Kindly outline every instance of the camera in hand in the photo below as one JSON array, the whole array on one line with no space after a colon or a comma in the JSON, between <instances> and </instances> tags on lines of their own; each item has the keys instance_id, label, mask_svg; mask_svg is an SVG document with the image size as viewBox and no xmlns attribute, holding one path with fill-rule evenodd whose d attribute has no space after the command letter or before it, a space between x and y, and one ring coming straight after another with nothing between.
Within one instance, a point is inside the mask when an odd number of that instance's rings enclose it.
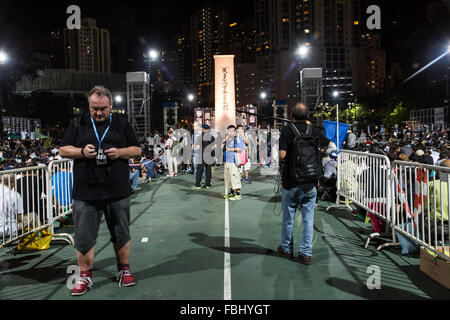
<instances>
[{"instance_id":1,"label":"camera in hand","mask_svg":"<svg viewBox=\"0 0 450 320\"><path fill-rule=\"evenodd\" d=\"M96 162L98 166L101 166L107 164L107 158L105 154L103 149L99 148L97 152Z\"/></svg>"}]
</instances>

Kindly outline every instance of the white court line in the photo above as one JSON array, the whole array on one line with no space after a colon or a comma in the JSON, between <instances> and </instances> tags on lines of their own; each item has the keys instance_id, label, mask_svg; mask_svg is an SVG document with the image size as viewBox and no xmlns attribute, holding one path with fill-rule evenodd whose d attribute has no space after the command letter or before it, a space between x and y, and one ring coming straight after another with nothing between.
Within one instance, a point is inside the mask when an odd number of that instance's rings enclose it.
<instances>
[{"instance_id":1,"label":"white court line","mask_svg":"<svg viewBox=\"0 0 450 320\"><path fill-rule=\"evenodd\" d=\"M229 220L229 200L225 198L225 220L224 251L224 300L231 300L231 270L230 247L230 243Z\"/></svg>"}]
</instances>

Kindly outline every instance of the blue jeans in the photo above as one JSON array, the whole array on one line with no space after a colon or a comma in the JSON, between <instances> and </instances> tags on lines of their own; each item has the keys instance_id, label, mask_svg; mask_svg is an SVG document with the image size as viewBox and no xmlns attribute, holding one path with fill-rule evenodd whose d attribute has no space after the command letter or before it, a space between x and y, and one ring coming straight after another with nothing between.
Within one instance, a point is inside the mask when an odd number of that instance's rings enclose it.
<instances>
[{"instance_id":1,"label":"blue jeans","mask_svg":"<svg viewBox=\"0 0 450 320\"><path fill-rule=\"evenodd\" d=\"M134 191L135 187L136 189L138 185L139 171L137 170L133 172L130 172L131 187Z\"/></svg>"},{"instance_id":2,"label":"blue jeans","mask_svg":"<svg viewBox=\"0 0 450 320\"><path fill-rule=\"evenodd\" d=\"M149 177L153 179L154 177L155 179L155 169L156 165L155 161L153 161L144 165L146 170Z\"/></svg>"},{"instance_id":3,"label":"blue jeans","mask_svg":"<svg viewBox=\"0 0 450 320\"><path fill-rule=\"evenodd\" d=\"M396 236L400 244L402 249L401 254L403 255L414 254L420 252L420 244L419 244L412 240L404 236L400 233L396 231ZM414 227L413 221L409 221L409 222L402 224L399 225L399 229L400 228L405 231L408 231L413 234L417 237L418 237L416 227ZM420 225L419 228L421 230Z\"/></svg>"},{"instance_id":4,"label":"blue jeans","mask_svg":"<svg viewBox=\"0 0 450 320\"><path fill-rule=\"evenodd\" d=\"M282 208L283 212L282 225L282 233L281 246L285 253L293 253L293 229L296 210L299 206L302 214L303 230L303 235L298 252L304 256L312 256L313 231L314 221L314 213L317 191L315 187L307 192L301 187L295 187L289 190L285 189L282 190Z\"/></svg>"}]
</instances>

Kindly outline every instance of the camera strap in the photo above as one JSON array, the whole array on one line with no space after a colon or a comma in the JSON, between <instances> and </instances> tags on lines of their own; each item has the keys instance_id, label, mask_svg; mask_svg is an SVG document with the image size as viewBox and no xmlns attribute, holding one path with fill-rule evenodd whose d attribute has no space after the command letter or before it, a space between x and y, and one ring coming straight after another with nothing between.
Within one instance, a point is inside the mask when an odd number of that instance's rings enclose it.
<instances>
[{"instance_id":1,"label":"camera strap","mask_svg":"<svg viewBox=\"0 0 450 320\"><path fill-rule=\"evenodd\" d=\"M110 119L109 124L104 133L101 139L99 137L95 123L92 117L91 116L91 121L93 126L94 132L99 143L99 149L101 149L101 144L108 132L110 128L112 120L112 116L110 113Z\"/></svg>"}]
</instances>

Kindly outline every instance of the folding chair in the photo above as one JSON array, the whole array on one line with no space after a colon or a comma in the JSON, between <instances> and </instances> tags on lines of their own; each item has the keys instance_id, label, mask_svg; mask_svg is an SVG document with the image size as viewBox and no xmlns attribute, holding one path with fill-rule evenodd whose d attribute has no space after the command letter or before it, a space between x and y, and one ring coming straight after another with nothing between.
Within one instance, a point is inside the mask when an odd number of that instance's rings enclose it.
<instances>
[{"instance_id":1,"label":"folding chair","mask_svg":"<svg viewBox=\"0 0 450 320\"><path fill-rule=\"evenodd\" d=\"M319 192L321 195L321 200L324 201L335 201L335 199L333 199L332 193L335 189L336 179L334 178L328 179L322 178L319 183Z\"/></svg>"}]
</instances>

